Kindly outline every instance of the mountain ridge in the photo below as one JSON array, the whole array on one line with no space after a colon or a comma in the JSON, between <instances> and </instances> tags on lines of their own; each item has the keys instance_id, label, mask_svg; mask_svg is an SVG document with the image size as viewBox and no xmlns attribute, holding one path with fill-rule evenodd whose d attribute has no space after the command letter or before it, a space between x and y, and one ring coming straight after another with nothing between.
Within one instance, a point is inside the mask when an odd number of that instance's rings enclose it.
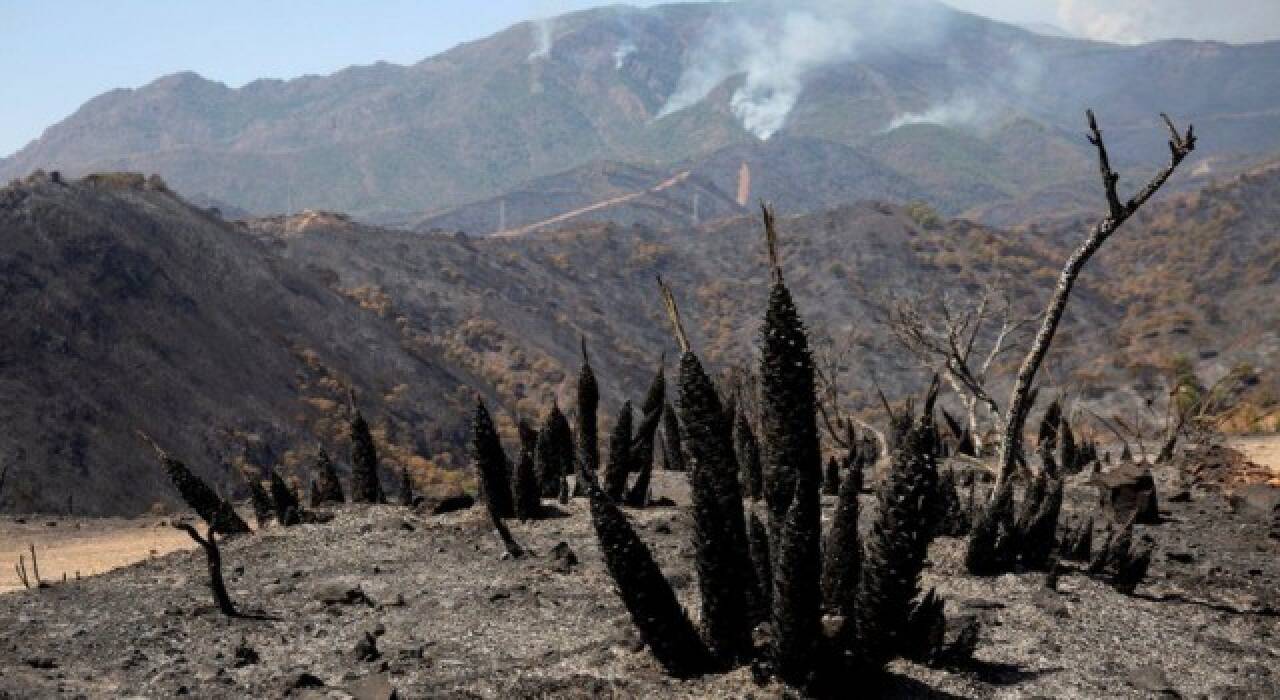
<instances>
[{"instance_id":1,"label":"mountain ridge","mask_svg":"<svg viewBox=\"0 0 1280 700\"><path fill-rule=\"evenodd\" d=\"M554 18L554 45L539 59L533 23L522 23L407 66L379 63L285 81L262 79L234 89L187 72L166 76L138 89L111 91L94 99L0 164L0 178L20 177L40 167L74 176L102 170L161 172L178 191L263 214L312 208L348 211L360 219L429 218L466 204L501 196L524 183L604 160L665 169L735 146L769 148L749 132L734 111L734 99L751 84L751 72L730 74L682 111L660 114L713 34L740 21L757 28L772 26L733 5L708 3L639 9L613 5ZM1280 78L1280 42L1239 46L1202 42L1161 42L1133 47L1045 37L962 13L950 12L920 20L937 38L930 43L870 47L852 60L830 62L808 72L780 134L859 148L880 140L879 130L900 118L932 120L958 140L993 127L992 113L1016 113L1043 126L1051 144L1054 130L1078 131L1077 115L1086 105L1100 109L1118 164L1142 163L1161 144L1156 115L1165 110L1217 137L1204 140L1203 157L1280 150ZM1009 193L970 191L960 175L928 183L931 203L950 214L993 204L982 196ZM1056 187L1072 179L1079 163L1060 161L1033 148L1022 183L1031 189ZM890 151L878 160L891 173L920 172L921 160Z\"/></svg>"}]
</instances>

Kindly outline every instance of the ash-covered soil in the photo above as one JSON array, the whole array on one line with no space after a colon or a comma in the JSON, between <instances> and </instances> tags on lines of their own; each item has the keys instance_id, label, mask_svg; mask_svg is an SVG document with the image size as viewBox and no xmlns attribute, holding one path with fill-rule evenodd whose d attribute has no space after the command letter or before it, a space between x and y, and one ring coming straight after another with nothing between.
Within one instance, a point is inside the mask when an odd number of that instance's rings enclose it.
<instances>
[{"instance_id":1,"label":"ash-covered soil","mask_svg":"<svg viewBox=\"0 0 1280 700\"><path fill-rule=\"evenodd\" d=\"M511 525L515 536L533 553L522 560L506 559L480 508L437 517L391 506L340 508L331 523L272 529L223 544L229 592L241 609L270 619L227 619L213 610L202 552L178 552L71 584L0 596L0 697L387 697L392 687L400 698L631 697L782 697L783 687L754 683L749 669L682 682L665 677L642 647L604 569L583 500L574 500L559 518ZM948 599L948 615L977 615L985 625L974 662L945 671L897 661L881 687L866 678L848 678L849 697L1268 698L1280 697L1280 541L1269 539L1266 518L1211 491L1192 489L1190 502L1162 502L1166 523L1137 530L1159 544L1151 575L1134 596L1124 596L1076 572L1063 576L1056 592L1044 587L1044 574L1027 573L980 580L962 573L963 541L944 537L934 544L925 580ZM663 473L656 489L678 505L629 512L678 591L696 617L696 585L683 474ZM1068 519L1094 510L1095 489L1076 476L1069 486ZM580 562L567 570L553 553L558 543L567 542ZM1170 474L1160 474L1167 495L1178 481ZM866 495L864 522L875 507Z\"/></svg>"}]
</instances>

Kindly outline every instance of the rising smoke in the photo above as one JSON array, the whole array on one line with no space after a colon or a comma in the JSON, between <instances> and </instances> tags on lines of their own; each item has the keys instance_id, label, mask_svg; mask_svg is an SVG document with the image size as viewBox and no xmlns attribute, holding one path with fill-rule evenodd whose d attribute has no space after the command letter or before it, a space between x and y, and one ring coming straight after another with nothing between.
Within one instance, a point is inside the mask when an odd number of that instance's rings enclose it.
<instances>
[{"instance_id":1,"label":"rising smoke","mask_svg":"<svg viewBox=\"0 0 1280 700\"><path fill-rule=\"evenodd\" d=\"M976 125L985 120L988 111L979 100L969 96L962 96L932 106L923 111L906 113L894 118L883 131L889 132L904 126L919 124L931 124L952 127L962 126L967 127Z\"/></svg>"},{"instance_id":2,"label":"rising smoke","mask_svg":"<svg viewBox=\"0 0 1280 700\"><path fill-rule=\"evenodd\" d=\"M615 50L613 56L615 70L621 70L626 62L626 59L637 51L636 45L631 40L624 40Z\"/></svg>"},{"instance_id":3,"label":"rising smoke","mask_svg":"<svg viewBox=\"0 0 1280 700\"><path fill-rule=\"evenodd\" d=\"M1212 39L1234 42L1256 42L1280 37L1280 3L1273 0L1216 0L1211 3L1201 0L1057 0L1057 22L1076 35L1098 40L1130 44L1169 38Z\"/></svg>"},{"instance_id":4,"label":"rising smoke","mask_svg":"<svg viewBox=\"0 0 1280 700\"><path fill-rule=\"evenodd\" d=\"M720 13L689 55L688 62L673 94L656 117L660 118L696 104L731 77L741 76L741 82L730 98L730 109L748 131L765 140L784 127L809 78L821 68L854 60L866 52L890 47L906 50L922 44L935 42L947 20L947 12L929 0L899 0L891 3L878 0L759 0L737 4L729 11Z\"/></svg>"},{"instance_id":5,"label":"rising smoke","mask_svg":"<svg viewBox=\"0 0 1280 700\"><path fill-rule=\"evenodd\" d=\"M554 41L554 17L547 17L531 21L531 29L533 33L534 49L527 58L530 63L541 60L545 60L550 57Z\"/></svg>"}]
</instances>

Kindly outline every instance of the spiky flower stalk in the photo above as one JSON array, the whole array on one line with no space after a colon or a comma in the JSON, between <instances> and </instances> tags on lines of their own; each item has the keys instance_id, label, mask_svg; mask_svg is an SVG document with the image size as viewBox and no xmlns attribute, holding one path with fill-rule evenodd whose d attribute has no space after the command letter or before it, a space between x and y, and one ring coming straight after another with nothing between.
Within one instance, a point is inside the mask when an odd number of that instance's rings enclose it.
<instances>
[{"instance_id":1,"label":"spiky flower stalk","mask_svg":"<svg viewBox=\"0 0 1280 700\"><path fill-rule=\"evenodd\" d=\"M537 433L523 418L518 425L521 444L520 458L517 464L514 484L516 517L523 520L541 517L541 487L534 462L537 440Z\"/></svg>"},{"instance_id":2,"label":"spiky flower stalk","mask_svg":"<svg viewBox=\"0 0 1280 700\"><path fill-rule=\"evenodd\" d=\"M740 469L740 473L744 494L753 501L759 501L763 496L762 470L759 444L744 413L739 409L735 420L734 431L734 443Z\"/></svg>"},{"instance_id":3,"label":"spiky flower stalk","mask_svg":"<svg viewBox=\"0 0 1280 700\"><path fill-rule=\"evenodd\" d=\"M877 668L903 650L902 639L912 607L912 601L919 593L919 582L932 532L925 510L931 490L936 489L935 434L931 426L932 420L927 414L904 436L901 446L894 454L890 471L877 490L877 515L867 539L861 585L857 599L857 634L863 658Z\"/></svg>"},{"instance_id":4,"label":"spiky flower stalk","mask_svg":"<svg viewBox=\"0 0 1280 700\"><path fill-rule=\"evenodd\" d=\"M760 597L756 618L759 622L770 618L772 605L772 587L773 567L767 528L754 511L750 513L748 534L749 550L752 567L759 585Z\"/></svg>"},{"instance_id":5,"label":"spiky flower stalk","mask_svg":"<svg viewBox=\"0 0 1280 700\"><path fill-rule=\"evenodd\" d=\"M401 475L399 490L400 505L407 507L411 507L414 502L414 487L412 478L407 467L401 467Z\"/></svg>"},{"instance_id":6,"label":"spiky flower stalk","mask_svg":"<svg viewBox=\"0 0 1280 700\"><path fill-rule=\"evenodd\" d=\"M624 403L619 412L610 438L609 455L604 474L604 487L607 495L616 502L620 502L625 494L628 474L631 470L632 454L632 406L629 401Z\"/></svg>"},{"instance_id":7,"label":"spiky flower stalk","mask_svg":"<svg viewBox=\"0 0 1280 700\"><path fill-rule=\"evenodd\" d=\"M315 481L312 496L312 506L315 507L325 503L345 503L345 498L342 486L336 468L325 450L321 447L316 461L311 470L318 475Z\"/></svg>"},{"instance_id":8,"label":"spiky flower stalk","mask_svg":"<svg viewBox=\"0 0 1280 700\"><path fill-rule=\"evenodd\" d=\"M837 495L840 486L839 463L833 455L828 458L824 472L822 490L822 494L833 496Z\"/></svg>"},{"instance_id":9,"label":"spiky flower stalk","mask_svg":"<svg viewBox=\"0 0 1280 700\"><path fill-rule=\"evenodd\" d=\"M1020 560L1024 567L1034 570L1044 570L1049 564L1057 543L1056 538L1059 517L1064 494L1062 479L1051 477L1046 471L1037 481L1043 482L1038 499L1033 510L1029 508L1025 519L1020 522L1018 536L1020 552Z\"/></svg>"},{"instance_id":10,"label":"spiky flower stalk","mask_svg":"<svg viewBox=\"0 0 1280 700\"><path fill-rule=\"evenodd\" d=\"M663 439L664 457L666 461L665 470L686 472L687 467L678 415L673 406L668 402L664 407L662 418L663 426Z\"/></svg>"},{"instance_id":11,"label":"spiky flower stalk","mask_svg":"<svg viewBox=\"0 0 1280 700\"><path fill-rule=\"evenodd\" d=\"M773 572L771 618L773 632L771 655L775 670L780 678L794 686L805 686L811 681L820 631L821 597L820 579L821 575L819 541L812 534L820 518L818 474L803 470L798 476L787 515L777 533Z\"/></svg>"},{"instance_id":12,"label":"spiky flower stalk","mask_svg":"<svg viewBox=\"0 0 1280 700\"><path fill-rule=\"evenodd\" d=\"M1059 556L1062 560L1089 563L1092 553L1092 542L1093 518L1088 518L1077 529L1069 529L1061 541Z\"/></svg>"},{"instance_id":13,"label":"spiky flower stalk","mask_svg":"<svg viewBox=\"0 0 1280 700\"><path fill-rule=\"evenodd\" d=\"M640 472L625 498L626 504L632 507L642 508L648 504L648 496L652 475L657 431L662 421L665 402L665 373L661 362L659 369L647 392L642 408L643 418L637 429L632 445L632 470Z\"/></svg>"},{"instance_id":14,"label":"spiky flower stalk","mask_svg":"<svg viewBox=\"0 0 1280 700\"><path fill-rule=\"evenodd\" d=\"M978 576L994 576L1008 571L1012 563L1011 553L1015 530L1014 503L1012 481L1006 481L996 487L998 491L988 503L978 505L977 510L972 516L973 520L966 544L965 567L970 574Z\"/></svg>"},{"instance_id":15,"label":"spiky flower stalk","mask_svg":"<svg viewBox=\"0 0 1280 700\"><path fill-rule=\"evenodd\" d=\"M572 432L567 419L556 403L554 403L537 437L535 448L535 462L544 497L554 498L558 496L562 482L574 471L575 451Z\"/></svg>"},{"instance_id":16,"label":"spiky flower stalk","mask_svg":"<svg viewBox=\"0 0 1280 700\"><path fill-rule=\"evenodd\" d=\"M792 683L806 683L820 627L821 590L820 507L821 452L818 432L814 365L805 328L783 276L779 260L774 216L768 205L761 205L773 284L761 332L761 358L760 381L763 489L770 520L771 542L774 558L772 610L774 668L783 679Z\"/></svg>"},{"instance_id":17,"label":"spiky flower stalk","mask_svg":"<svg viewBox=\"0 0 1280 700\"><path fill-rule=\"evenodd\" d=\"M272 468L269 472L270 486L270 492L277 521L281 526L292 526L301 522L301 508L295 493L285 482L278 472Z\"/></svg>"},{"instance_id":18,"label":"spiky flower stalk","mask_svg":"<svg viewBox=\"0 0 1280 700\"><path fill-rule=\"evenodd\" d=\"M862 565L862 547L858 530L859 508L859 494L862 488L862 472L855 451L850 457L848 474L840 485L837 502L830 531L826 538L825 557L823 576L823 594L826 607L835 614L851 619L855 609Z\"/></svg>"},{"instance_id":19,"label":"spiky flower stalk","mask_svg":"<svg viewBox=\"0 0 1280 700\"><path fill-rule=\"evenodd\" d=\"M247 534L251 532L250 528L236 512L231 504L224 500L180 461L172 457L141 431L139 435L152 446L160 460L166 473L184 501L193 510L216 532L224 535Z\"/></svg>"},{"instance_id":20,"label":"spiky flower stalk","mask_svg":"<svg viewBox=\"0 0 1280 700\"><path fill-rule=\"evenodd\" d=\"M583 364L580 370L577 392L577 458L576 472L596 473L599 466L598 422L597 414L599 401L599 389L594 373L591 367L584 337L581 343L581 349L583 357ZM582 486L575 486L574 496L582 495Z\"/></svg>"},{"instance_id":21,"label":"spiky flower stalk","mask_svg":"<svg viewBox=\"0 0 1280 700\"><path fill-rule=\"evenodd\" d=\"M746 539L745 519L730 431L716 388L690 347L671 291L659 280L659 284L682 351L678 384L679 414L687 453L694 519L694 549L702 602L703 626L709 651L723 663L730 664L746 655L750 648L750 596L760 597L750 589L755 586Z\"/></svg>"},{"instance_id":22,"label":"spiky flower stalk","mask_svg":"<svg viewBox=\"0 0 1280 700\"><path fill-rule=\"evenodd\" d=\"M581 474L585 492L590 500L592 520L608 570L641 638L659 663L673 676L686 677L697 675L713 667L710 655L647 546L638 536L622 512L604 492L591 474Z\"/></svg>"},{"instance_id":23,"label":"spiky flower stalk","mask_svg":"<svg viewBox=\"0 0 1280 700\"><path fill-rule=\"evenodd\" d=\"M666 390L664 367L660 364L658 371L649 385L645 398L641 406L641 421L636 429L632 447L632 455L633 471L641 471L652 466L655 449L656 433L662 422Z\"/></svg>"},{"instance_id":24,"label":"spiky flower stalk","mask_svg":"<svg viewBox=\"0 0 1280 700\"><path fill-rule=\"evenodd\" d=\"M495 518L508 518L514 516L514 507L511 489L509 463L493 423L491 416L482 400L478 398L473 420L472 457L476 467L486 501Z\"/></svg>"},{"instance_id":25,"label":"spiky flower stalk","mask_svg":"<svg viewBox=\"0 0 1280 700\"><path fill-rule=\"evenodd\" d=\"M270 497L259 478L255 475L245 475L250 489L251 502L254 512L257 528L262 529L274 516L274 506Z\"/></svg>"},{"instance_id":26,"label":"spiky flower stalk","mask_svg":"<svg viewBox=\"0 0 1280 700\"><path fill-rule=\"evenodd\" d=\"M357 409L354 413L350 429L352 469L352 501L358 503L381 503L385 501L378 469L378 454L369 427L361 412Z\"/></svg>"}]
</instances>

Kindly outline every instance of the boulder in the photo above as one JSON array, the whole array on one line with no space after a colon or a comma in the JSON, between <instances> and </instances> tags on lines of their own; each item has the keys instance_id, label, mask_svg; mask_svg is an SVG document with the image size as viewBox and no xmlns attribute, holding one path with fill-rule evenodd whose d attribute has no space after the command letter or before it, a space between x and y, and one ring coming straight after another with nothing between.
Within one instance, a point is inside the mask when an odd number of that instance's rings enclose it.
<instances>
[{"instance_id":1,"label":"boulder","mask_svg":"<svg viewBox=\"0 0 1280 700\"><path fill-rule=\"evenodd\" d=\"M1122 462L1119 466L1100 475L1093 480L1099 491L1099 505L1104 514L1114 522L1123 523L1136 515L1136 522L1142 524L1158 524L1160 520L1156 486L1150 470L1145 465Z\"/></svg>"},{"instance_id":2,"label":"boulder","mask_svg":"<svg viewBox=\"0 0 1280 700\"><path fill-rule=\"evenodd\" d=\"M1280 509L1280 489L1264 484L1248 484L1234 489L1228 496L1228 502L1234 512L1269 518Z\"/></svg>"},{"instance_id":3,"label":"boulder","mask_svg":"<svg viewBox=\"0 0 1280 700\"><path fill-rule=\"evenodd\" d=\"M551 552L552 564L552 570L558 573L566 574L571 573L573 569L578 563L578 559L575 553L567 543L562 541L552 548Z\"/></svg>"},{"instance_id":4,"label":"boulder","mask_svg":"<svg viewBox=\"0 0 1280 700\"><path fill-rule=\"evenodd\" d=\"M428 499L421 504L420 509L430 513L432 515L441 515L471 508L475 505L475 498L465 493L452 496L436 501Z\"/></svg>"}]
</instances>

